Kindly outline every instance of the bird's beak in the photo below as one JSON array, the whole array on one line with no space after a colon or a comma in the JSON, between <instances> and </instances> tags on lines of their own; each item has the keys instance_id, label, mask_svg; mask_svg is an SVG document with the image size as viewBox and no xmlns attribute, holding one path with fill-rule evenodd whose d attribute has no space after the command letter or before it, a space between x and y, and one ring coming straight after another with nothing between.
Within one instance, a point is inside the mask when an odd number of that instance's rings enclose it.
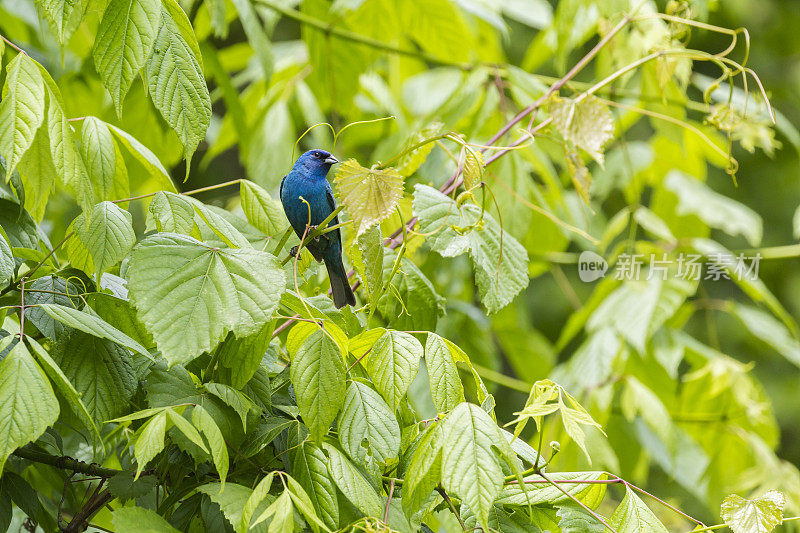
<instances>
[{"instance_id":1,"label":"bird's beak","mask_svg":"<svg viewBox=\"0 0 800 533\"><path fill-rule=\"evenodd\" d=\"M331 155L332 156L330 156L324 160L325 163L331 165L339 163L339 162L336 158Z\"/></svg>"}]
</instances>

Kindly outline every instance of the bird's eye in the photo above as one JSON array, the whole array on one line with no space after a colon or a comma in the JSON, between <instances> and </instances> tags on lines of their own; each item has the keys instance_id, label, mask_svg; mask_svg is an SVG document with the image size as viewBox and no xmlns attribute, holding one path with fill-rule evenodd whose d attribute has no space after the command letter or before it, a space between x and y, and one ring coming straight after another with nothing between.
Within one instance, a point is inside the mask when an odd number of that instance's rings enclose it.
<instances>
[{"instance_id":1,"label":"bird's eye","mask_svg":"<svg viewBox=\"0 0 800 533\"><path fill-rule=\"evenodd\" d=\"M315 157L320 158L322 157L322 154L319 152L315 152L314 155Z\"/></svg>"}]
</instances>

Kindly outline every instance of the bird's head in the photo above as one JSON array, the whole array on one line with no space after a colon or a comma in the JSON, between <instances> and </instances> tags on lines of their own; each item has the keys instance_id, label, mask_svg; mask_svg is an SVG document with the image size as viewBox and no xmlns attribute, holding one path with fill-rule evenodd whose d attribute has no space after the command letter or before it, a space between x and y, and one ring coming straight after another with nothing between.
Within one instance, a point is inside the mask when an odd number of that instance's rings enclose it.
<instances>
[{"instance_id":1,"label":"bird's head","mask_svg":"<svg viewBox=\"0 0 800 533\"><path fill-rule=\"evenodd\" d=\"M293 166L293 170L300 170L310 175L324 177L326 176L331 166L339 162L330 152L320 149L313 149L306 152L299 157Z\"/></svg>"}]
</instances>

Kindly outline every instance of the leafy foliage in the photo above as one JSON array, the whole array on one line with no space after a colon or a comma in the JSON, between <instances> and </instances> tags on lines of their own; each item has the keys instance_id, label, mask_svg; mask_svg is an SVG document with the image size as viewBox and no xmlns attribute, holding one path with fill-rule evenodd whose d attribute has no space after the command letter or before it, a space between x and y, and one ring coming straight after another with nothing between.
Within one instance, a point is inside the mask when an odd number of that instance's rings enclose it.
<instances>
[{"instance_id":1,"label":"leafy foliage","mask_svg":"<svg viewBox=\"0 0 800 533\"><path fill-rule=\"evenodd\" d=\"M336 1L29 0L2 4L0 41L0 530L27 519L24 527L54 530L291 532L296 531L681 531L720 518L736 533L772 531L788 513L800 513L800 471L788 461L780 429L791 414L769 403L776 390L748 362L765 360L792 378L800 361L796 304L770 276L777 259L796 255L796 245L753 250L772 265L748 270L737 250L774 239L769 214L736 189L723 190L719 176L737 171L734 145L778 156L779 136L800 149L800 136L786 118L736 84L754 72L736 63L737 46L713 55L692 47L698 35L739 36L708 22L708 2L669 2L663 14L654 2L507 1L399 0ZM336 309L323 272L297 244L278 200L278 183L298 154L317 146L348 156L330 178L342 210L336 221L359 306ZM699 73L702 61L723 69L717 82ZM706 274L689 278L691 264Z\"/></svg>"}]
</instances>

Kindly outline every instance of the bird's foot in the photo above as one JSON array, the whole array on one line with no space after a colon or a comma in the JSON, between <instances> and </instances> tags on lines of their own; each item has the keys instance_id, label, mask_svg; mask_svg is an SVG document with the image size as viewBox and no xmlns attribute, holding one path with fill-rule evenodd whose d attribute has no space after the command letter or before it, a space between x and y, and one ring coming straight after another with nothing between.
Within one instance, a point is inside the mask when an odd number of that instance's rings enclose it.
<instances>
[{"instance_id":1,"label":"bird's foot","mask_svg":"<svg viewBox=\"0 0 800 533\"><path fill-rule=\"evenodd\" d=\"M293 257L297 256L298 250L298 246L293 246L290 250L290 255Z\"/></svg>"}]
</instances>

